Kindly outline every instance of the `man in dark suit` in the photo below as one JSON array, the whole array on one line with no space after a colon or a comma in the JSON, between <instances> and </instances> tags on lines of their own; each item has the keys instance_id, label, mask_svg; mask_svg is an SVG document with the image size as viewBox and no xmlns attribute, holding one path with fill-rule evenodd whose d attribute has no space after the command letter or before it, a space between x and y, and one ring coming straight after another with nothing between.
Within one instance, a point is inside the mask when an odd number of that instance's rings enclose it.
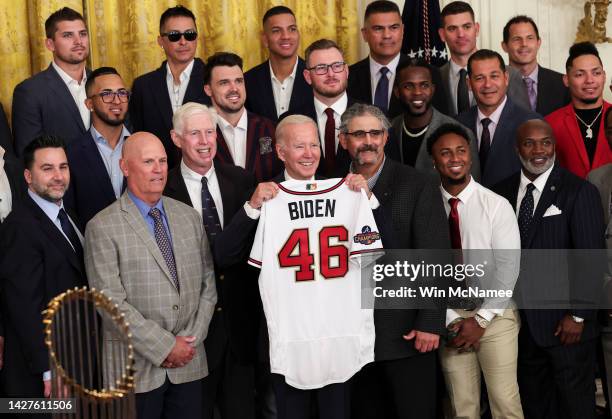
<instances>
[{"instance_id":1,"label":"man in dark suit","mask_svg":"<svg viewBox=\"0 0 612 419\"><path fill-rule=\"evenodd\" d=\"M16 155L21 156L25 147L36 137L44 133L60 136L68 144L86 132L90 125L89 112L84 102L86 98L85 83L87 77L86 62L89 52L89 38L83 17L77 12L69 8L65 7L50 15L45 22L45 47L53 53L53 60L47 69L16 85L13 95L12 114L12 123Z\"/></svg>"},{"instance_id":2,"label":"man in dark suit","mask_svg":"<svg viewBox=\"0 0 612 419\"><path fill-rule=\"evenodd\" d=\"M247 94L246 108L250 111L276 122L279 116L286 112L302 106L312 100L312 90L306 82L303 75L305 63L297 54L299 43L299 32L293 11L285 6L275 6L266 11L263 17L263 31L261 36L262 42L269 52L269 59L246 72L245 79Z\"/></svg>"},{"instance_id":3,"label":"man in dark suit","mask_svg":"<svg viewBox=\"0 0 612 419\"><path fill-rule=\"evenodd\" d=\"M478 140L478 145L481 174L481 182L483 186L490 187L514 173L521 167L518 157L514 151L514 137L516 129L525 120L541 118L538 114L517 105L506 93L508 88L509 76L502 58L498 53L490 50L480 49L470 56L467 67L469 84L477 104L458 116L457 120L470 129L475 133Z\"/></svg>"},{"instance_id":4,"label":"man in dark suit","mask_svg":"<svg viewBox=\"0 0 612 419\"><path fill-rule=\"evenodd\" d=\"M237 54L222 52L209 57L204 70L204 91L210 98L219 117L217 121L217 152L214 158L217 162L239 166L254 175L258 182L269 180L282 171L282 164L274 152L274 123L269 119L246 110L244 105L247 95L242 67L242 60Z\"/></svg>"},{"instance_id":5,"label":"man in dark suit","mask_svg":"<svg viewBox=\"0 0 612 419\"><path fill-rule=\"evenodd\" d=\"M124 178L119 165L124 141L130 134L124 124L128 108L129 92L125 87L123 80L113 67L102 67L91 72L86 84L87 99L86 103L91 112L91 128L81 139L68 146L67 151L71 174L70 186L65 197L65 205L76 212L83 230L90 219L103 209L119 198L124 188Z\"/></svg>"},{"instance_id":6,"label":"man in dark suit","mask_svg":"<svg viewBox=\"0 0 612 419\"><path fill-rule=\"evenodd\" d=\"M368 57L354 64L349 67L348 94L356 100L362 102L376 105L391 119L403 112L399 99L392 94L397 65L401 62L407 60L409 57L400 53L403 36L403 26L401 14L396 3L386 0L378 0L369 4L365 11L364 26L361 30L364 41L368 43L370 52ZM440 87L434 94L434 106L442 112L447 114L446 89L441 82L439 71L434 68L433 73L434 82Z\"/></svg>"},{"instance_id":7,"label":"man in dark suit","mask_svg":"<svg viewBox=\"0 0 612 419\"><path fill-rule=\"evenodd\" d=\"M23 176L23 167L20 160L9 154L0 150L1 157L0 158L0 224L4 221L14 206L18 204L25 196L26 186Z\"/></svg>"},{"instance_id":8,"label":"man in dark suit","mask_svg":"<svg viewBox=\"0 0 612 419\"><path fill-rule=\"evenodd\" d=\"M469 72L466 67L470 56L478 50L476 43L479 32L479 23L475 22L475 16L472 7L464 1L453 1L445 6L441 12L441 28L439 28L439 34L441 38L447 45L450 52L450 60L440 68L443 84L449 93L446 98L450 116L455 116L462 113L475 103L474 97L468 89L466 77ZM508 95L514 103L529 110L529 99L519 71L511 67L508 70Z\"/></svg>"},{"instance_id":9,"label":"man in dark suit","mask_svg":"<svg viewBox=\"0 0 612 419\"><path fill-rule=\"evenodd\" d=\"M362 175L381 205L374 213L386 249L446 249L450 247L449 236L442 203L434 179L416 170L385 157L384 148L387 141L389 124L381 110L371 105L355 104L344 113L340 132L340 143L348 152L352 160L350 172ZM417 310L377 309L374 313L376 335L375 346L375 363L356 374L352 399L353 415L359 418L382 417L405 417L434 418L436 407L436 350L439 344L439 336L444 327L445 306L438 304L435 308ZM392 403L386 406L384 399L390 396ZM383 228L383 222L389 224L391 228Z\"/></svg>"},{"instance_id":10,"label":"man in dark suit","mask_svg":"<svg viewBox=\"0 0 612 419\"><path fill-rule=\"evenodd\" d=\"M70 288L83 286L87 284L83 262L82 238L74 218L68 216L61 202L68 185L70 176L63 142L56 137L46 135L35 138L24 150L25 179L28 185L28 195L14 207L11 213L2 224L0 234L0 279L2 283L2 313L5 330L4 367L2 371L2 381L8 397L49 397L51 388L48 353L43 338L42 312L52 298Z\"/></svg>"},{"instance_id":11,"label":"man in dark suit","mask_svg":"<svg viewBox=\"0 0 612 419\"><path fill-rule=\"evenodd\" d=\"M5 112L1 104L0 106L0 146L6 151L4 152L14 156L15 154L13 142L13 138L11 132Z\"/></svg>"},{"instance_id":12,"label":"man in dark suit","mask_svg":"<svg viewBox=\"0 0 612 419\"><path fill-rule=\"evenodd\" d=\"M539 65L537 61L537 56L541 43L538 27L531 17L520 15L510 19L503 29L503 35L502 48L508 53L510 66L519 70L527 90L531 110L544 116L568 104L570 100L568 88L564 85L562 74Z\"/></svg>"},{"instance_id":13,"label":"man in dark suit","mask_svg":"<svg viewBox=\"0 0 612 419\"><path fill-rule=\"evenodd\" d=\"M597 188L555 164L555 138L551 128L545 121L533 120L522 124L517 130L516 148L521 160L522 169L493 188L507 199L516 210L521 232L521 248L526 249L601 249L605 247L603 235L604 227L603 216ZM519 363L518 376L522 403L526 417L543 418L595 418L595 348L598 332L596 310L576 309L569 305L563 309L526 309L521 311L522 325L519 336ZM574 292L588 296L584 291L589 287L586 270L576 271L572 263L575 258L569 257L569 273L551 276L556 283L547 282L544 278L533 278L522 276L519 280L519 291L523 297L518 301L529 308L534 308L529 299L535 294L527 291L536 279L542 282L540 293L550 293L555 287L564 288L569 280L570 299L578 299ZM523 275L530 275L535 264L547 266L550 262L526 254L521 265ZM547 268L539 268L537 272L547 272ZM549 272L559 272L553 265Z\"/></svg>"},{"instance_id":14,"label":"man in dark suit","mask_svg":"<svg viewBox=\"0 0 612 419\"><path fill-rule=\"evenodd\" d=\"M162 142L166 150L169 168L176 166L180 160L179 153L172 141L169 134L172 127L172 115L183 103L194 102L210 104L210 99L203 93L203 74L204 62L195 56L198 34L194 15L190 10L182 6L176 6L167 9L160 17L160 33L157 39L158 45L165 51L166 59L158 69L140 76L134 80L130 108L130 120L134 131L146 131L155 134Z\"/></svg>"}]
</instances>

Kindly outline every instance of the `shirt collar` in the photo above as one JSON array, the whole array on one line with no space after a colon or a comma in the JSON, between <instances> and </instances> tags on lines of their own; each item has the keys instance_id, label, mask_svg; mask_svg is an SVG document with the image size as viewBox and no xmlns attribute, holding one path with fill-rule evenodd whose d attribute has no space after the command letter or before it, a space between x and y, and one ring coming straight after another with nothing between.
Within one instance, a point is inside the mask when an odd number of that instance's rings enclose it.
<instances>
[{"instance_id":1,"label":"shirt collar","mask_svg":"<svg viewBox=\"0 0 612 419\"><path fill-rule=\"evenodd\" d=\"M330 106L324 104L315 97L314 100L314 105L317 116L322 116L325 112L328 107L332 109L336 114L341 115L343 114L347 107L348 101L348 97L345 91L343 94L335 103Z\"/></svg>"},{"instance_id":2,"label":"shirt collar","mask_svg":"<svg viewBox=\"0 0 612 419\"><path fill-rule=\"evenodd\" d=\"M368 179L366 181L370 190L371 191L372 191L378 179L379 178L385 164L386 159L386 155L385 156L384 154L383 161L380 166L374 174ZM353 162L351 162L349 170L350 173L355 173L354 168Z\"/></svg>"},{"instance_id":3,"label":"shirt collar","mask_svg":"<svg viewBox=\"0 0 612 419\"><path fill-rule=\"evenodd\" d=\"M482 119L489 118L495 125L496 126L498 125L501 114L506 104L507 100L507 95L506 95L503 100L502 102L492 114L488 116L486 116L481 112L480 108L476 108L478 109L477 114L478 114L477 119L477 123L480 124L482 120Z\"/></svg>"},{"instance_id":4,"label":"shirt collar","mask_svg":"<svg viewBox=\"0 0 612 419\"><path fill-rule=\"evenodd\" d=\"M203 176L196 172L190 168L185 164L184 160L181 160L180 168L182 176L185 178L200 182ZM205 173L204 178L205 176L209 181L215 172L214 162L213 162L210 169Z\"/></svg>"},{"instance_id":5,"label":"shirt collar","mask_svg":"<svg viewBox=\"0 0 612 419\"><path fill-rule=\"evenodd\" d=\"M542 193L554 166L554 162L549 169L540 175L533 181L529 180L525 175L523 170L521 169L520 181L519 190L521 192L525 191L529 183L533 183L534 187L538 190L538 192Z\"/></svg>"},{"instance_id":6,"label":"shirt collar","mask_svg":"<svg viewBox=\"0 0 612 419\"><path fill-rule=\"evenodd\" d=\"M284 177L286 181L290 180L294 180L288 173L286 169L284 171ZM316 181L315 176L313 176L307 181Z\"/></svg>"},{"instance_id":7,"label":"shirt collar","mask_svg":"<svg viewBox=\"0 0 612 419\"><path fill-rule=\"evenodd\" d=\"M394 75L400 58L400 53L398 53L389 63L385 65L381 64L376 61L369 55L370 74L373 76L379 73L382 67L387 67L391 75Z\"/></svg>"},{"instance_id":8,"label":"shirt collar","mask_svg":"<svg viewBox=\"0 0 612 419\"><path fill-rule=\"evenodd\" d=\"M462 203L466 204L473 194L476 188L476 183L470 175L470 180L466 187L456 196L454 196L447 192L441 184L440 189L442 193L445 202L448 203L449 199L454 198L458 198Z\"/></svg>"},{"instance_id":9,"label":"shirt collar","mask_svg":"<svg viewBox=\"0 0 612 419\"><path fill-rule=\"evenodd\" d=\"M294 80L296 75L299 60L296 56L296 60L292 71L288 78ZM282 82L277 79L272 68L270 60L268 60L270 71L271 77L272 79L280 84L282 84Z\"/></svg>"},{"instance_id":10,"label":"shirt collar","mask_svg":"<svg viewBox=\"0 0 612 419\"><path fill-rule=\"evenodd\" d=\"M108 145L108 143L107 139L102 136L95 128L92 124L90 130L93 138L96 143L104 143L102 144ZM125 140L125 138L130 136L131 134L123 124L122 130L117 146L118 147L122 146L122 145Z\"/></svg>"},{"instance_id":11,"label":"shirt collar","mask_svg":"<svg viewBox=\"0 0 612 419\"><path fill-rule=\"evenodd\" d=\"M192 71L194 65L195 59L192 59L190 63L188 65L183 71L180 75L179 78L181 84L190 78ZM173 76L169 65L167 61L166 63L166 69L167 75L166 77L168 81L170 81L174 82Z\"/></svg>"},{"instance_id":12,"label":"shirt collar","mask_svg":"<svg viewBox=\"0 0 612 419\"><path fill-rule=\"evenodd\" d=\"M64 83L68 85L72 83L77 83L84 86L85 81L86 83L87 77L87 73L83 67L83 76L81 81L74 80L71 76L66 73L62 68L55 63L55 61L52 61L52 65L53 67L59 75L64 82Z\"/></svg>"},{"instance_id":13,"label":"shirt collar","mask_svg":"<svg viewBox=\"0 0 612 419\"><path fill-rule=\"evenodd\" d=\"M522 78L529 78L537 85L538 80L539 66L536 65L535 69L527 76Z\"/></svg>"},{"instance_id":14,"label":"shirt collar","mask_svg":"<svg viewBox=\"0 0 612 419\"><path fill-rule=\"evenodd\" d=\"M64 208L62 200L59 206L55 203L49 201L43 198L28 188L28 193L32 200L36 203L52 222L56 222L54 221L57 220L60 209Z\"/></svg>"},{"instance_id":15,"label":"shirt collar","mask_svg":"<svg viewBox=\"0 0 612 419\"><path fill-rule=\"evenodd\" d=\"M244 131L247 131L248 125L248 119L247 112L245 108L243 108L243 111L241 116L236 126L237 127L232 127L230 123L224 119L221 115L217 114L218 116L218 121L221 126L221 129L224 130L228 128L229 127L236 128L240 129Z\"/></svg>"},{"instance_id":16,"label":"shirt collar","mask_svg":"<svg viewBox=\"0 0 612 419\"><path fill-rule=\"evenodd\" d=\"M161 197L155 205L151 207L146 203L138 198L128 189L127 192L130 198L134 203L143 217L145 218L148 216L151 209L155 208L159 209L159 210L163 217L166 217L164 212L163 203Z\"/></svg>"},{"instance_id":17,"label":"shirt collar","mask_svg":"<svg viewBox=\"0 0 612 419\"><path fill-rule=\"evenodd\" d=\"M462 67L460 66L451 59L450 61L449 59L450 64L451 72L453 75L453 76L458 77L461 69L467 69L466 67Z\"/></svg>"}]
</instances>

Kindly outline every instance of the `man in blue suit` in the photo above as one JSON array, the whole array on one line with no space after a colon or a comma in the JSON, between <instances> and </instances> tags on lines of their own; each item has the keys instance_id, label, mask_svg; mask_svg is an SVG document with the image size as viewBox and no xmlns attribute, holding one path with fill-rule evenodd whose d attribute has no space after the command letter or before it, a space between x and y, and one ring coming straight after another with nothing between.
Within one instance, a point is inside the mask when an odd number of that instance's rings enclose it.
<instances>
[{"instance_id":1,"label":"man in blue suit","mask_svg":"<svg viewBox=\"0 0 612 419\"><path fill-rule=\"evenodd\" d=\"M486 187L490 187L518 171L521 167L519 159L515 152L514 139L517 127L526 120L541 118L538 114L516 105L507 95L507 91L509 83L509 75L503 60L497 52L481 48L469 57L467 69L469 86L474 95L477 105L462 113L457 117L458 121L472 130L477 137L481 172L481 184Z\"/></svg>"},{"instance_id":2,"label":"man in blue suit","mask_svg":"<svg viewBox=\"0 0 612 419\"><path fill-rule=\"evenodd\" d=\"M72 179L64 200L66 206L75 211L79 218L83 230L88 221L100 211L115 201L124 190L124 178L119 166L124 141L130 134L124 124L127 112L130 93L126 88L122 79L113 67L101 67L91 73L86 83L87 98L86 103L91 112L92 127L78 140L69 145L67 153Z\"/></svg>"},{"instance_id":3,"label":"man in blue suit","mask_svg":"<svg viewBox=\"0 0 612 419\"><path fill-rule=\"evenodd\" d=\"M575 255L567 257L568 272L560 268L565 262L523 252L521 267L522 273L518 283L519 302L525 309L521 310L522 324L519 335L518 377L521 400L526 418L595 418L595 368L596 338L598 334L596 311L577 307L572 304L577 301L593 301L602 287L594 287L601 276L595 274L593 282L588 282L589 274ZM515 209L518 218L522 249L605 249L603 215L599 196L596 187L555 164L555 140L551 127L542 120L529 120L518 127L515 145L523 168L494 187L494 191L505 197ZM545 308L540 296L545 295L548 299L561 289L569 290L569 303L563 308ZM587 263L592 264L596 259L592 253Z\"/></svg>"}]
</instances>

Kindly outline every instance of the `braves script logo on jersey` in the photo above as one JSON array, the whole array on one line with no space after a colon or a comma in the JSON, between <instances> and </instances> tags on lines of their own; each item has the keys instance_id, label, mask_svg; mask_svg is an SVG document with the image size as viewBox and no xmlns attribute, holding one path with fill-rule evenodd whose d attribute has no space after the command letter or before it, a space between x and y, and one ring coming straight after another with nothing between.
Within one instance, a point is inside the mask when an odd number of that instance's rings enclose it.
<instances>
[{"instance_id":1,"label":"braves script logo on jersey","mask_svg":"<svg viewBox=\"0 0 612 419\"><path fill-rule=\"evenodd\" d=\"M379 240L381 235L376 231L372 232L370 226L367 225L362 227L361 232L354 236L354 242L359 243L363 245L369 245Z\"/></svg>"}]
</instances>

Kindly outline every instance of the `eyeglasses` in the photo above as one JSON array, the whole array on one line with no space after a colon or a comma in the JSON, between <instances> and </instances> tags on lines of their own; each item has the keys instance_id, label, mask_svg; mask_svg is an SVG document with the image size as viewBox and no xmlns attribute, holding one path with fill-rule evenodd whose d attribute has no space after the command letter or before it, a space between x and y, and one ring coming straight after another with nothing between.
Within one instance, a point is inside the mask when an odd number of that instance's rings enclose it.
<instances>
[{"instance_id":1,"label":"eyeglasses","mask_svg":"<svg viewBox=\"0 0 612 419\"><path fill-rule=\"evenodd\" d=\"M346 132L346 135L349 135L354 137L358 139L363 139L368 135L372 138L377 139L381 138L383 135L385 131L383 130L379 130L375 129L375 130L366 131L360 130L352 132Z\"/></svg>"},{"instance_id":2,"label":"eyeglasses","mask_svg":"<svg viewBox=\"0 0 612 419\"><path fill-rule=\"evenodd\" d=\"M188 30L184 32L175 31L171 31L166 33L162 33L159 35L167 37L170 42L175 42L179 41L183 36L186 41L194 41L197 39L198 35L197 31L192 30Z\"/></svg>"},{"instance_id":3,"label":"eyeglasses","mask_svg":"<svg viewBox=\"0 0 612 419\"><path fill-rule=\"evenodd\" d=\"M335 62L331 64L320 64L307 69L310 71L314 71L316 75L323 75L327 74L329 68L331 68L334 73L339 73L343 71L345 67L346 63L341 61L337 62Z\"/></svg>"},{"instance_id":4,"label":"eyeglasses","mask_svg":"<svg viewBox=\"0 0 612 419\"><path fill-rule=\"evenodd\" d=\"M92 97L99 96L104 103L113 103L118 96L121 103L127 103L131 94L128 90L124 89L120 89L116 91L105 90L97 94L92 95Z\"/></svg>"}]
</instances>

